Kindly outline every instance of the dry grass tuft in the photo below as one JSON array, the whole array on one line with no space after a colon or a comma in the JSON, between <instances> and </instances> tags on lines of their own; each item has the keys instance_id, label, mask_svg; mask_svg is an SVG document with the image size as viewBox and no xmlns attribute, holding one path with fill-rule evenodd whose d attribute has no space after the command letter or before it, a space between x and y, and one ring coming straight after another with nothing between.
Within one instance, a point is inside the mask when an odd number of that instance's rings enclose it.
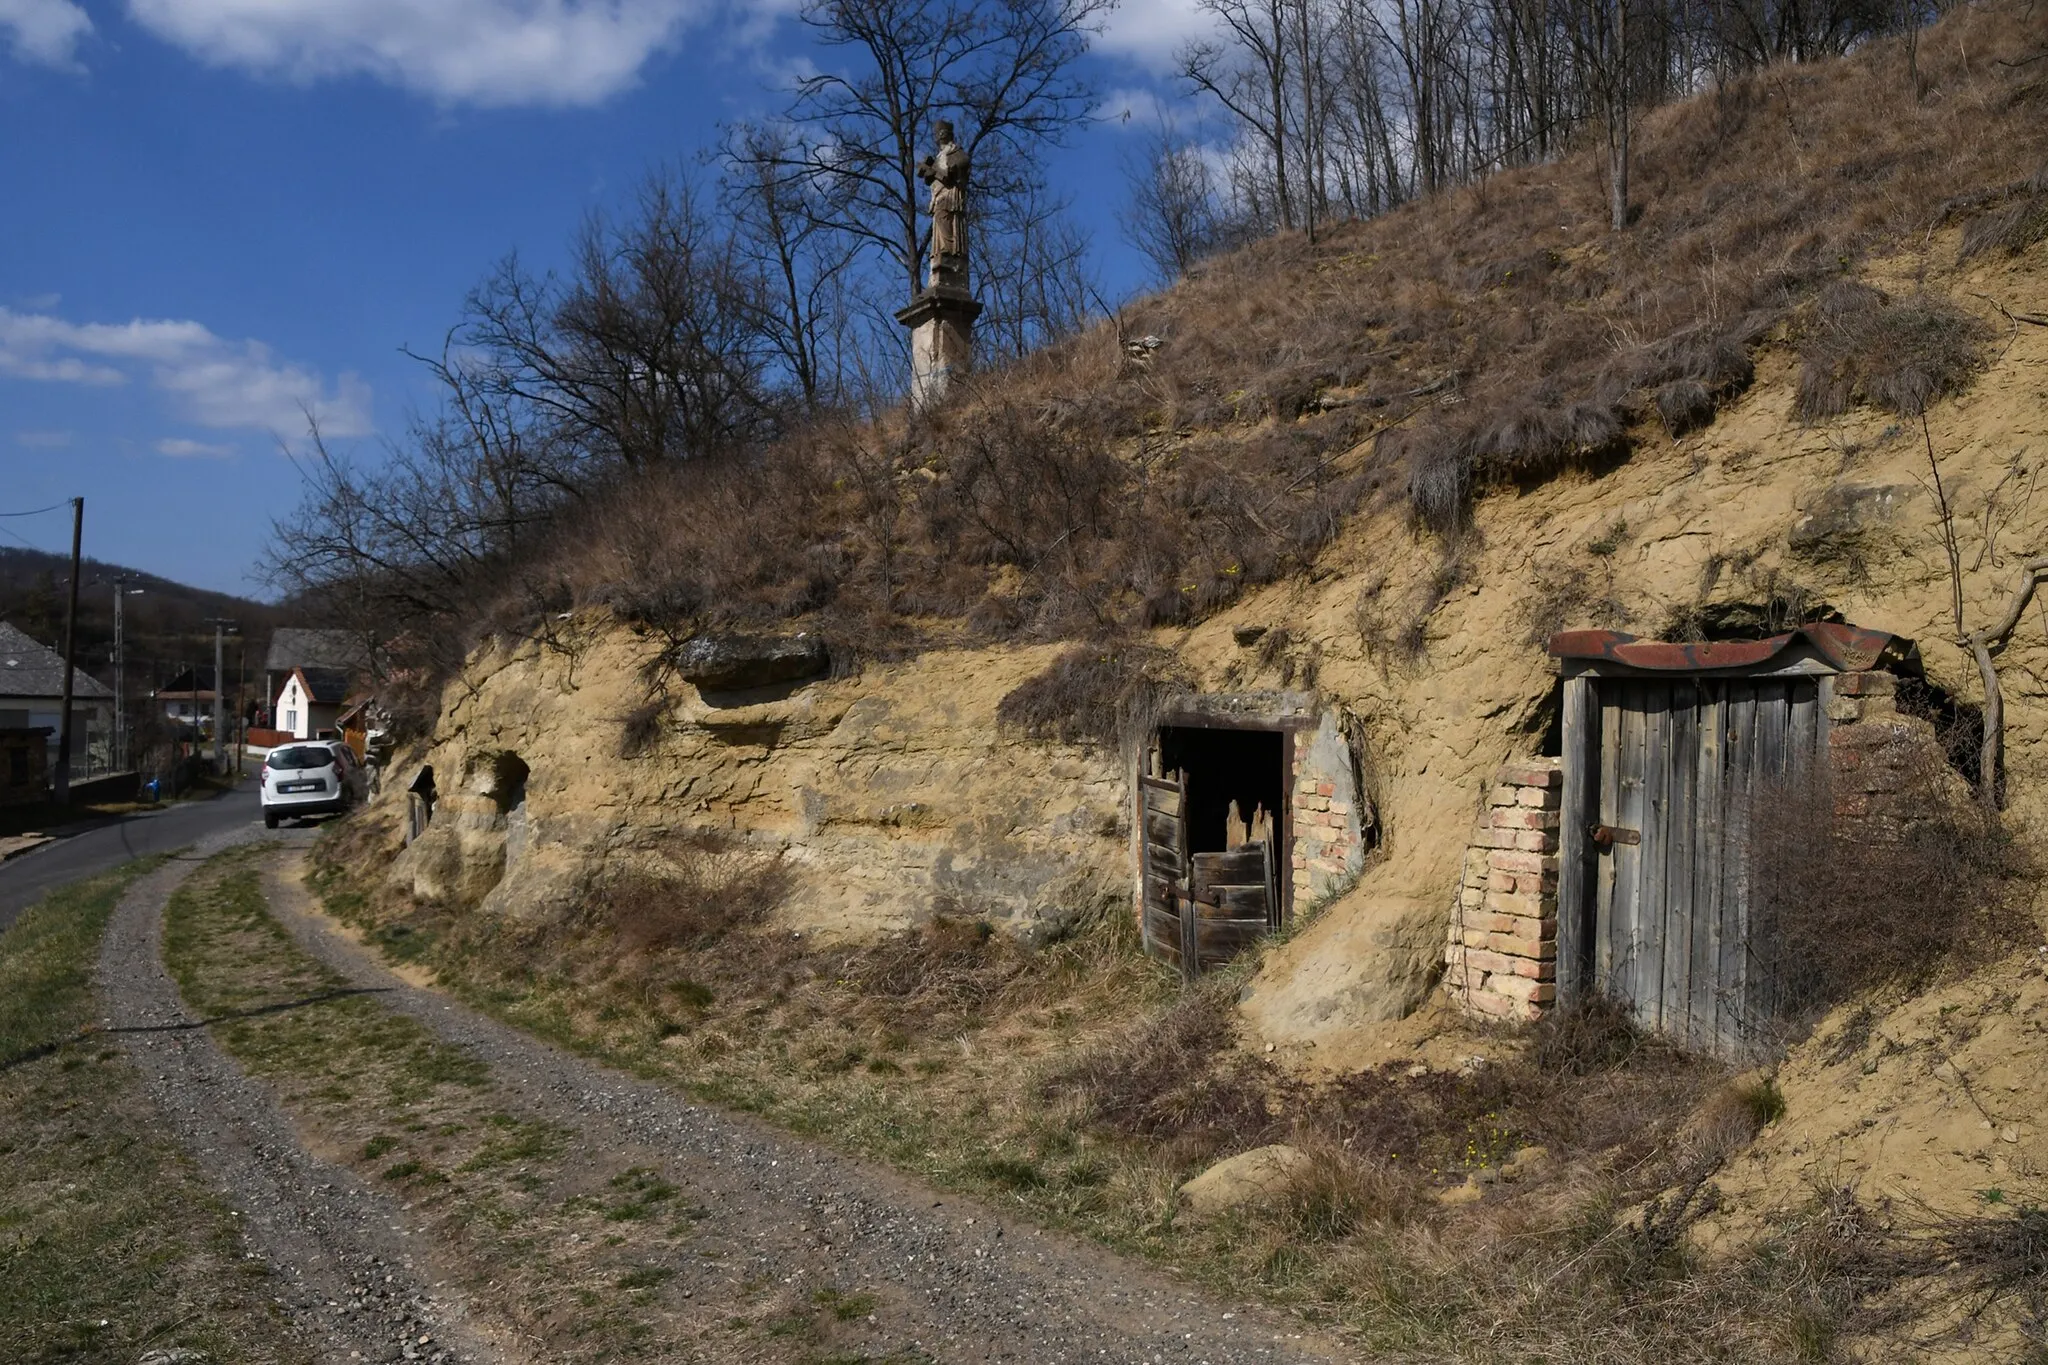
<instances>
[{"instance_id":1,"label":"dry grass tuft","mask_svg":"<svg viewBox=\"0 0 2048 1365\"><path fill-rule=\"evenodd\" d=\"M2010 256L2018 256L2031 246L2048 238L2048 164L2044 166L2030 178L2005 188L1991 198L1996 207L1988 207L1972 219L1964 229L1960 258L1963 263L1986 251L2001 251Z\"/></svg>"},{"instance_id":2,"label":"dry grass tuft","mask_svg":"<svg viewBox=\"0 0 2048 1365\"><path fill-rule=\"evenodd\" d=\"M791 889L791 874L780 853L756 849L711 832L675 835L655 854L610 873L596 889L586 911L595 928L608 931L631 953L650 953L709 946L731 932L763 923Z\"/></svg>"},{"instance_id":3,"label":"dry grass tuft","mask_svg":"<svg viewBox=\"0 0 2048 1365\"><path fill-rule=\"evenodd\" d=\"M1046 1097L1079 1099L1092 1121L1127 1137L1170 1141L1179 1152L1201 1154L1259 1145L1276 1134L1280 1107L1275 1101L1291 1088L1281 1073L1262 1060L1235 1051L1234 977L1208 977L1158 1014L1132 1022L1089 1049L1044 1082Z\"/></svg>"},{"instance_id":4,"label":"dry grass tuft","mask_svg":"<svg viewBox=\"0 0 2048 1365\"><path fill-rule=\"evenodd\" d=\"M652 750L660 742L663 720L670 705L666 697L657 697L649 700L629 711L619 718L620 732L618 756L624 759L635 759Z\"/></svg>"},{"instance_id":5,"label":"dry grass tuft","mask_svg":"<svg viewBox=\"0 0 2048 1365\"><path fill-rule=\"evenodd\" d=\"M1753 823L1748 851L1755 886L1767 889L1753 910L1776 977L1775 1020L1757 1027L1800 1034L1836 1003L1883 988L1919 990L1945 973L1980 965L2010 950L2029 931L2030 867L1998 815L1986 811L1955 772L1944 765L1937 736L1908 722L1890 744L1865 752L1858 770L1838 777L1785 783L1770 799L1771 820ZM1889 770L1893 774L1868 784L1856 778ZM1863 784L1894 789L1872 793L1856 790Z\"/></svg>"},{"instance_id":6,"label":"dry grass tuft","mask_svg":"<svg viewBox=\"0 0 2048 1365\"><path fill-rule=\"evenodd\" d=\"M1840 415L1861 400L1905 416L1918 416L1935 400L1963 390L1985 363L1992 330L1976 316L1938 297L1922 294L1895 301L1866 286L1843 282L1828 286L1817 302L1800 344L1801 366L1795 408L1802 421L1815 422Z\"/></svg>"},{"instance_id":7,"label":"dry grass tuft","mask_svg":"<svg viewBox=\"0 0 2048 1365\"><path fill-rule=\"evenodd\" d=\"M1717 413L1718 404L1711 390L1699 380L1677 380L1660 386L1656 391L1654 399L1657 412L1668 434L1675 439L1710 424Z\"/></svg>"},{"instance_id":8,"label":"dry grass tuft","mask_svg":"<svg viewBox=\"0 0 2048 1365\"><path fill-rule=\"evenodd\" d=\"M1185 670L1171 651L1127 642L1070 648L1040 673L1020 684L1001 699L996 712L999 723L1030 737L1072 744L1113 745L1135 709L1145 708L1158 693L1174 688Z\"/></svg>"}]
</instances>

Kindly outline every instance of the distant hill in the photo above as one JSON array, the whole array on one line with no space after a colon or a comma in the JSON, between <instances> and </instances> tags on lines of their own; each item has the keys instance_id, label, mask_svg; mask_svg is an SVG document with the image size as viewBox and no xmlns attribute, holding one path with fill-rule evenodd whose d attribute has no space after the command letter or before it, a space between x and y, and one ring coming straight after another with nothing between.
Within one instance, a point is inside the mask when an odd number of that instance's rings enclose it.
<instances>
[{"instance_id":1,"label":"distant hill","mask_svg":"<svg viewBox=\"0 0 2048 1365\"><path fill-rule=\"evenodd\" d=\"M203 680L210 679L214 633L209 618L227 618L239 623L241 638L229 637L224 666L232 689L242 657L243 676L255 681L250 695L260 695L263 658L272 628L293 618L288 609L186 585L164 577L89 558L82 565L76 660L82 669L108 683L113 682L114 584L118 578L141 593L125 599L127 690L132 698L161 686L186 669L198 667ZM53 647L61 643L69 566L68 557L22 548L0 548L0 618Z\"/></svg>"}]
</instances>

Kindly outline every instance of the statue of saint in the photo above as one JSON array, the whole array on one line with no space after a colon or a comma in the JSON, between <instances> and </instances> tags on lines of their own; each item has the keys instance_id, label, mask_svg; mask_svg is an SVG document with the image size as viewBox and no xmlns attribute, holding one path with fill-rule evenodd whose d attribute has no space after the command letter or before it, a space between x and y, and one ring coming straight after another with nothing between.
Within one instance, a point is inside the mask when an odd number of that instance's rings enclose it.
<instances>
[{"instance_id":1,"label":"statue of saint","mask_svg":"<svg viewBox=\"0 0 2048 1365\"><path fill-rule=\"evenodd\" d=\"M970 166L969 154L956 142L952 123L942 119L935 124L936 152L922 159L917 168L919 177L930 185L931 236L927 287L963 289L967 288L966 195Z\"/></svg>"}]
</instances>

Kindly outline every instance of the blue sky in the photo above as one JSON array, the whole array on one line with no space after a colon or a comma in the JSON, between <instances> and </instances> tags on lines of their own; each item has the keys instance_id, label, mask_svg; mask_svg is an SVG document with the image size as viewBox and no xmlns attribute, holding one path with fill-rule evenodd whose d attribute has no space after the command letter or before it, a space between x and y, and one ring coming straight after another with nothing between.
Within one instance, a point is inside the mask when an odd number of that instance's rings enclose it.
<instances>
[{"instance_id":1,"label":"blue sky","mask_svg":"<svg viewBox=\"0 0 2048 1365\"><path fill-rule=\"evenodd\" d=\"M721 7L706 0L0 0L0 513L85 495L87 553L212 588L262 594L250 572L276 518L297 503L297 475L279 445L300 438L309 406L336 447L369 459L433 393L399 347L436 348L470 284L510 249L540 268L554 263L588 210L621 204L650 166L687 159L714 140L719 122L771 112L793 63L813 54L787 0ZM1049 168L1096 243L1098 272L1114 296L1141 285L1144 267L1116 238L1124 156L1153 106L1175 45L1203 27L1192 0L1124 0L1087 63L1106 114ZM0 521L4 543L64 550L69 524L58 515Z\"/></svg>"}]
</instances>

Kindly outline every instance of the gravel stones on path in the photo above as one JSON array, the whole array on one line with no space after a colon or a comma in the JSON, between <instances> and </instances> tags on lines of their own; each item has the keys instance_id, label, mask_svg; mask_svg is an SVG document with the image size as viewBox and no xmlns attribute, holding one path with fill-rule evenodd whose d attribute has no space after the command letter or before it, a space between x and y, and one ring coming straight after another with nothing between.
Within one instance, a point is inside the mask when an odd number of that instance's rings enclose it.
<instances>
[{"instance_id":1,"label":"gravel stones on path","mask_svg":"<svg viewBox=\"0 0 2048 1365\"><path fill-rule=\"evenodd\" d=\"M161 962L163 910L171 895L207 856L261 835L249 829L218 836L135 882L116 909L101 949L97 978L108 1026L134 1064L164 1121L233 1209L246 1241L245 1256L273 1272L263 1291L274 1296L324 1362L379 1362L525 1359L487 1341L473 1327L461 1301L435 1291L423 1250L410 1240L397 1205L346 1170L308 1154L266 1088L243 1074L220 1050L185 1005Z\"/></svg>"},{"instance_id":2,"label":"gravel stones on path","mask_svg":"<svg viewBox=\"0 0 2048 1365\"><path fill-rule=\"evenodd\" d=\"M296 875L280 875L273 857L263 879L272 912L308 951L445 1041L473 1051L530 1112L570 1128L590 1150L646 1149L660 1154L664 1175L709 1213L703 1226L744 1258L750 1279L799 1287L853 1287L876 1296L876 1331L901 1358L1048 1365L1095 1362L1207 1365L1281 1365L1350 1358L1342 1349L1265 1310L1218 1303L1186 1283L1082 1240L1024 1224L979 1201L934 1191L894 1172L805 1143L754 1121L691 1103L669 1089L603 1068L490 1019L435 990L408 984L324 920ZM680 1285L707 1298L729 1293L729 1267L701 1260L677 1265ZM398 1223L386 1206L373 1219Z\"/></svg>"}]
</instances>

